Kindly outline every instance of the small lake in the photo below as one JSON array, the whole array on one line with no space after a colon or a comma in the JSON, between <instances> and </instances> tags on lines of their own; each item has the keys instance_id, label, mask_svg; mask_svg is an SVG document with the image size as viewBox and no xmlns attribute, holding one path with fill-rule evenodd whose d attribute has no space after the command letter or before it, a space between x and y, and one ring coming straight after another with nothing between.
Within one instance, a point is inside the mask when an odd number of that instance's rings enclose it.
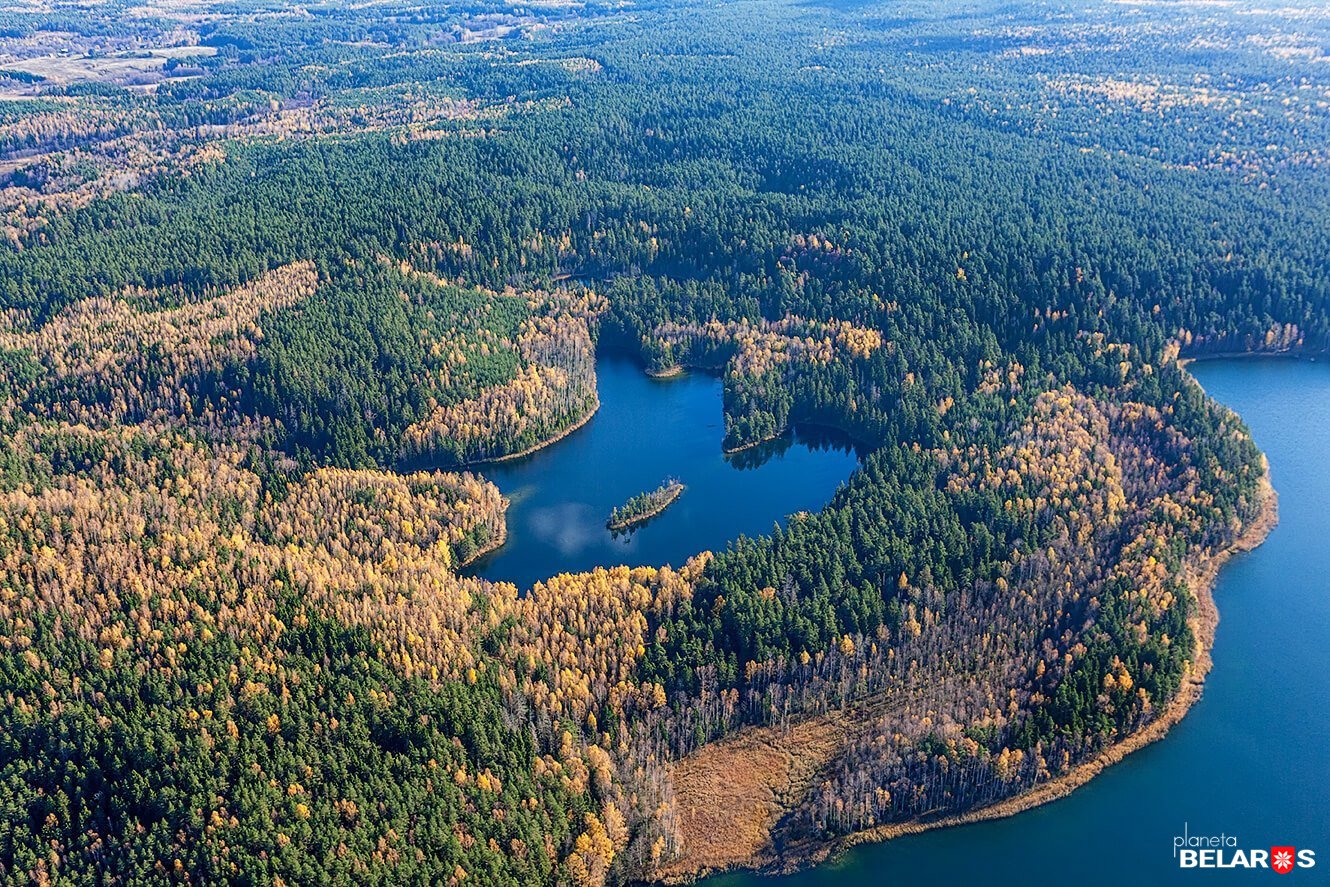
<instances>
[{"instance_id":1,"label":"small lake","mask_svg":"<svg viewBox=\"0 0 1330 887\"><path fill-rule=\"evenodd\" d=\"M1088 887L1178 883L1263 883L1273 876L1271 870L1181 871L1172 855L1172 843L1186 822L1190 835L1235 834L1240 848L1291 846L1316 850L1318 867L1291 873L1298 883L1324 883L1330 873L1330 579L1330 363L1288 360L1236 360L1193 363L1192 370L1210 394L1242 415L1270 461L1273 481L1280 495L1281 522L1261 548L1231 560L1222 571L1214 593L1221 614L1211 672L1202 698L1165 739L1133 754L1063 800L1012 817L856 848L834 863L784 879L735 874L708 880L708 887L787 887L948 884L1018 885L1074 883Z\"/></svg>"},{"instance_id":2,"label":"small lake","mask_svg":"<svg viewBox=\"0 0 1330 887\"><path fill-rule=\"evenodd\" d=\"M678 565L702 550L721 550L738 536L766 534L792 512L820 510L859 463L847 439L834 433L798 428L793 436L727 457L723 452L722 384L717 377L696 372L658 381L627 360L604 358L598 362L599 413L580 430L524 459L482 466L478 470L509 498L508 541L502 548L473 565L470 572L488 579L515 582L522 590L555 574L611 565ZM613 534L604 526L611 510L639 492L655 489L666 477L676 477L687 486L682 496L662 513L627 534Z\"/></svg>"}]
</instances>

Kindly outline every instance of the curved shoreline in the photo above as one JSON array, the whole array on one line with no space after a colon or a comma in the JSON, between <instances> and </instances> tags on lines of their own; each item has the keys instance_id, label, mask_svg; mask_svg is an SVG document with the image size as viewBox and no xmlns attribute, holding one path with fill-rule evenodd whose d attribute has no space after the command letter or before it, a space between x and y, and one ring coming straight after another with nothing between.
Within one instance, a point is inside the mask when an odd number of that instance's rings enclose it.
<instances>
[{"instance_id":1,"label":"curved shoreline","mask_svg":"<svg viewBox=\"0 0 1330 887\"><path fill-rule=\"evenodd\" d=\"M457 563L454 568L455 571L465 569L484 557L503 547L506 543L508 535L506 517L507 500L505 498L504 520L500 523L498 531L492 539L484 546L480 547L467 558Z\"/></svg>"},{"instance_id":2,"label":"curved shoreline","mask_svg":"<svg viewBox=\"0 0 1330 887\"><path fill-rule=\"evenodd\" d=\"M1195 657L1177 692L1154 720L1059 777L1035 786L1025 792L979 809L926 821L911 821L884 825L821 842L800 842L776 855L769 844L744 861L718 866L706 866L685 874L675 871L656 879L656 883L682 884L730 871L745 869L763 874L786 875L820 865L861 844L878 843L935 829L1006 818L1065 797L1129 754L1164 738L1185 716L1203 693L1205 680L1213 664L1211 653L1220 616L1213 592L1220 570L1234 555L1258 548L1278 524L1278 495L1271 482L1268 459L1261 454L1262 476L1257 484L1258 509L1230 544L1216 551L1199 551L1183 563L1182 577L1196 599L1196 610L1188 620L1196 642ZM1241 357L1308 357L1306 353L1246 353ZM1177 360L1181 368L1207 357ZM1200 383L1186 373L1199 388Z\"/></svg>"},{"instance_id":3,"label":"curved shoreline","mask_svg":"<svg viewBox=\"0 0 1330 887\"><path fill-rule=\"evenodd\" d=\"M554 435L520 451L499 456L476 460L463 464L461 468L468 468L517 460L534 454L540 450L563 439L587 424L597 413L600 406L598 395L591 409L577 421L560 432Z\"/></svg>"},{"instance_id":4,"label":"curved shoreline","mask_svg":"<svg viewBox=\"0 0 1330 887\"><path fill-rule=\"evenodd\" d=\"M1152 721L1060 776L985 807L925 821L916 820L883 825L820 842L799 841L776 856L769 846L745 860L719 867L706 866L685 874L676 871L655 879L657 883L689 883L720 872L746 869L766 874L788 874L824 863L861 844L882 842L935 829L1006 818L1065 797L1131 753L1162 739L1182 720L1203 693L1205 680L1213 665L1212 650L1220 615L1212 592L1221 568L1233 555L1257 548L1278 523L1278 495L1271 484L1269 465L1262 454L1262 473L1257 489L1257 508L1235 539L1221 549L1196 551L1184 562L1181 577L1196 598L1196 608L1189 620L1196 641L1194 658L1176 694ZM522 451L472 464L499 463L524 458L572 434L595 416L599 408L599 399L585 416L555 435ZM662 513L683 493L682 485L665 502L625 523L608 527L616 531L625 531ZM507 539L506 521L497 538L458 567L466 567L503 546ZM792 424L769 438L744 445L725 454L741 452L783 437L792 431ZM1249 353L1241 356L1299 358L1305 353ZM1205 357L1177 359L1182 368L1195 361L1211 358Z\"/></svg>"},{"instance_id":5,"label":"curved shoreline","mask_svg":"<svg viewBox=\"0 0 1330 887\"><path fill-rule=\"evenodd\" d=\"M663 512L681 496L686 488L683 484L677 483L668 490L666 498L650 510L616 522L607 522L606 527L613 532L622 532L630 529L647 521Z\"/></svg>"},{"instance_id":6,"label":"curved shoreline","mask_svg":"<svg viewBox=\"0 0 1330 887\"><path fill-rule=\"evenodd\" d=\"M790 430L789 426L780 431L769 436L734 447L722 447L722 451L724 455L732 455L748 451L784 437Z\"/></svg>"},{"instance_id":7,"label":"curved shoreline","mask_svg":"<svg viewBox=\"0 0 1330 887\"><path fill-rule=\"evenodd\" d=\"M1259 359L1304 359L1314 361L1318 358L1327 356L1330 352L1324 349L1308 349L1300 346L1277 351L1238 351L1194 354L1177 358L1178 365L1185 369L1190 363L1214 360Z\"/></svg>"},{"instance_id":8,"label":"curved shoreline","mask_svg":"<svg viewBox=\"0 0 1330 887\"><path fill-rule=\"evenodd\" d=\"M1204 555L1184 568L1184 578L1197 601L1197 611L1190 620L1196 640L1196 657L1178 692L1154 721L1066 773L1021 794L986 807L926 822L913 821L876 827L783 857L774 864L757 869L766 873L787 874L822 863L862 843L876 843L939 828L1005 818L1065 797L1133 752L1165 737L1171 728L1179 723L1202 694L1206 677L1213 664L1211 652L1220 615L1212 593L1220 569L1233 555L1257 548L1278 523L1278 495L1270 482L1268 462L1259 486L1260 509L1235 540L1222 550Z\"/></svg>"},{"instance_id":9,"label":"curved shoreline","mask_svg":"<svg viewBox=\"0 0 1330 887\"><path fill-rule=\"evenodd\" d=\"M466 464L464 468L511 461L529 456L550 445L563 439L587 424L598 412L600 406L598 394L591 410L577 421L559 433L519 452ZM506 544L508 537L506 514L507 499L505 499L504 521L500 524L499 531L487 545L479 548L468 557L455 565L454 569L458 571L467 569L485 557L499 550Z\"/></svg>"},{"instance_id":10,"label":"curved shoreline","mask_svg":"<svg viewBox=\"0 0 1330 887\"><path fill-rule=\"evenodd\" d=\"M873 449L873 445L840 425L827 421L802 421L789 423L780 431L768 437L732 448L722 448L723 455L729 456L748 451L778 440L796 435L799 429L814 429L839 435L845 439L860 457Z\"/></svg>"}]
</instances>

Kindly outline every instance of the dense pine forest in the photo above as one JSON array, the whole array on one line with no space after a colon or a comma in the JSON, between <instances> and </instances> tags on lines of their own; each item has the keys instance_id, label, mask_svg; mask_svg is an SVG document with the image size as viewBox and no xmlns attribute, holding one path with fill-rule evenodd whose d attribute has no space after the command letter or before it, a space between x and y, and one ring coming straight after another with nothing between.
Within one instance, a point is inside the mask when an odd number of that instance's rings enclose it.
<instances>
[{"instance_id":1,"label":"dense pine forest","mask_svg":"<svg viewBox=\"0 0 1330 887\"><path fill-rule=\"evenodd\" d=\"M30 4L0 10L0 878L14 884L274 883L609 884L685 879L731 865L776 867L856 832L980 809L1054 780L1152 724L1198 673L1197 571L1269 509L1264 460L1239 418L1210 400L1185 370L1186 359L1229 353L1319 354L1330 342L1330 13L1318 5L1051 3L671 2L412 5L200 3ZM806 423L840 429L867 453L826 509L681 564L603 568L522 587L471 577L464 566L504 542L507 501L485 477L485 464L557 441L597 410L596 355L628 355L653 375L691 369L723 378L725 449L737 452ZM778 813L748 811L733 787L769 763L753 752L752 735L790 752Z\"/></svg>"}]
</instances>

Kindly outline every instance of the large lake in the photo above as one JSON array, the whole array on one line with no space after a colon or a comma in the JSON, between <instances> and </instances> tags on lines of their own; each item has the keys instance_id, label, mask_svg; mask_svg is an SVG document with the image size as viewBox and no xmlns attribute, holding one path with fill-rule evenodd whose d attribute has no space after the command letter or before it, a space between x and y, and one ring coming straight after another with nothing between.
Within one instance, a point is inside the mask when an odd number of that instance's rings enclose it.
<instances>
[{"instance_id":1,"label":"large lake","mask_svg":"<svg viewBox=\"0 0 1330 887\"><path fill-rule=\"evenodd\" d=\"M1186 824L1191 834L1236 834L1240 847L1292 846L1317 850L1317 868L1292 872L1292 882L1325 882L1330 871L1330 364L1291 360L1246 360L1195 363L1192 370L1212 396L1241 413L1269 458L1282 521L1260 549L1234 559L1222 570L1215 592L1220 614L1213 667L1202 699L1164 740L1138 751L1065 799L1009 818L855 848L839 861L789 878L760 878L740 873L707 881L708 887L787 887L940 884L1026 885L1038 884L1121 885L1167 883L1266 882L1272 871L1180 871L1172 857L1172 842Z\"/></svg>"},{"instance_id":2,"label":"large lake","mask_svg":"<svg viewBox=\"0 0 1330 887\"><path fill-rule=\"evenodd\" d=\"M601 359L598 364L599 413L589 422L566 438L522 460L483 466L479 470L509 498L507 544L474 565L471 572L489 579L511 581L523 589L554 574L608 565L679 565L699 551L723 549L736 536L766 534L793 512L821 509L857 465L857 456L842 437L810 430L728 457L722 452L723 427L721 382L711 375L692 373L665 380L652 379L627 360ZM688 488L672 506L629 534L613 535L604 525L612 509L636 494L656 487L668 476L678 477Z\"/></svg>"}]
</instances>

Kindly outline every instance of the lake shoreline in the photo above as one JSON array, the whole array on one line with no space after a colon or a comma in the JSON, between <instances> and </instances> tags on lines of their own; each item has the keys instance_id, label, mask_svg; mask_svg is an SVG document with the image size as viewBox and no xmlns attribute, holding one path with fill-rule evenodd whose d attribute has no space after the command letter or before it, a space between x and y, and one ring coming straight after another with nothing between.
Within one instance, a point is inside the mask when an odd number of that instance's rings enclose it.
<instances>
[{"instance_id":1,"label":"lake shoreline","mask_svg":"<svg viewBox=\"0 0 1330 887\"><path fill-rule=\"evenodd\" d=\"M455 570L462 570L471 566L483 558L502 548L507 543L508 533L506 517L507 502L505 498L505 519L500 523L498 531L492 539L485 545L480 547L467 558L456 565Z\"/></svg>"},{"instance_id":2,"label":"lake shoreline","mask_svg":"<svg viewBox=\"0 0 1330 887\"><path fill-rule=\"evenodd\" d=\"M861 455L874 449L872 443L861 438L847 429L836 424L826 421L802 421L790 423L780 431L768 437L732 448L722 446L722 451L725 456L733 456L753 450L776 441L796 435L800 429L828 432L844 439L852 450Z\"/></svg>"},{"instance_id":3,"label":"lake shoreline","mask_svg":"<svg viewBox=\"0 0 1330 887\"><path fill-rule=\"evenodd\" d=\"M1065 797L1131 753L1164 738L1202 696L1206 677L1213 666L1211 652L1220 615L1212 593L1220 570L1234 555L1258 548L1278 523L1278 495L1270 482L1268 463L1260 485L1261 504L1256 514L1232 543L1187 565L1183 575L1197 602L1197 613L1190 619L1197 644L1196 659L1182 686L1157 719L1067 773L1023 793L987 807L927 822L896 823L860 832L786 856L774 865L754 859L758 871L771 874L789 874L823 863L862 843L878 843L935 829L1009 817ZM717 872L701 872L697 878Z\"/></svg>"},{"instance_id":4,"label":"lake shoreline","mask_svg":"<svg viewBox=\"0 0 1330 887\"><path fill-rule=\"evenodd\" d=\"M1184 369L1190 364L1198 362L1232 360L1267 359L1294 360L1308 360L1314 362L1318 359L1330 355L1330 351L1305 348L1299 347L1278 351L1240 351L1199 354L1177 357L1177 364Z\"/></svg>"},{"instance_id":5,"label":"lake shoreline","mask_svg":"<svg viewBox=\"0 0 1330 887\"><path fill-rule=\"evenodd\" d=\"M1258 503L1255 513L1228 545L1216 551L1203 551L1190 556L1184 564L1182 577L1196 600L1196 612L1188 619L1197 645L1194 660L1177 693L1153 721L1068 772L1020 794L985 807L932 820L887 824L830 840L789 846L776 856L768 844L747 857L719 866L705 866L687 874L674 870L657 882L675 884L691 883L713 875L745 869L766 875L787 875L821 865L859 845L877 843L938 829L1006 818L1065 797L1135 751L1164 738L1202 696L1206 678L1213 666L1212 651L1220 614L1213 594L1220 570L1234 555L1258 548L1278 524L1278 494L1271 483L1269 461L1262 455L1263 474L1258 484ZM1272 354L1248 353L1236 356L1247 358L1266 357L1308 357L1307 352ZM1184 369L1194 361L1207 358L1178 359L1178 365Z\"/></svg>"},{"instance_id":6,"label":"lake shoreline","mask_svg":"<svg viewBox=\"0 0 1330 887\"><path fill-rule=\"evenodd\" d=\"M745 452L780 439L789 433L790 429L786 428L772 435L740 445L736 447L722 447L723 454L728 456Z\"/></svg>"},{"instance_id":7,"label":"lake shoreline","mask_svg":"<svg viewBox=\"0 0 1330 887\"><path fill-rule=\"evenodd\" d=\"M664 499L648 511L635 515L630 518L607 522L606 528L614 532L624 532L642 524L662 513L675 502L676 502L686 489L682 483L674 483L667 491Z\"/></svg>"},{"instance_id":8,"label":"lake shoreline","mask_svg":"<svg viewBox=\"0 0 1330 887\"><path fill-rule=\"evenodd\" d=\"M464 571L469 575L496 581L511 581L522 590L561 572L583 572L608 564L679 564L703 550L722 549L738 536L756 537L795 512L820 510L858 466L857 452L849 446L783 446L744 463L725 459L721 453L723 384L710 374L690 372L666 382L651 380L637 363L610 355L596 363L599 407L594 419L534 456L472 468L512 501L506 513L508 543ZM634 531L615 535L605 523L630 497L673 477L682 478L688 488L673 505Z\"/></svg>"},{"instance_id":9,"label":"lake shoreline","mask_svg":"<svg viewBox=\"0 0 1330 887\"><path fill-rule=\"evenodd\" d=\"M592 407L585 415L563 430L520 451L516 452L466 463L461 467L465 469L514 461L533 455L543 449L567 437L584 426L596 416L600 408L598 396Z\"/></svg>"},{"instance_id":10,"label":"lake shoreline","mask_svg":"<svg viewBox=\"0 0 1330 887\"><path fill-rule=\"evenodd\" d=\"M766 875L788 875L824 864L858 845L880 843L937 829L1006 818L1065 797L1135 751L1164 738L1202 696L1206 677L1213 664L1211 653L1220 616L1212 593L1220 570L1234 555L1258 548L1278 523L1278 496L1270 482L1268 463L1259 488L1260 504L1256 513L1232 542L1218 551L1205 553L1185 565L1183 577L1197 600L1197 610L1190 620L1197 646L1195 660L1181 687L1155 720L1059 777L1036 786L1023 793L982 808L924 822L914 821L884 825L823 842L814 842L786 849L780 856L774 856L769 843L745 858L728 860L724 865L704 866L692 872L669 871L655 883L686 884L729 871L747 870Z\"/></svg>"}]
</instances>

